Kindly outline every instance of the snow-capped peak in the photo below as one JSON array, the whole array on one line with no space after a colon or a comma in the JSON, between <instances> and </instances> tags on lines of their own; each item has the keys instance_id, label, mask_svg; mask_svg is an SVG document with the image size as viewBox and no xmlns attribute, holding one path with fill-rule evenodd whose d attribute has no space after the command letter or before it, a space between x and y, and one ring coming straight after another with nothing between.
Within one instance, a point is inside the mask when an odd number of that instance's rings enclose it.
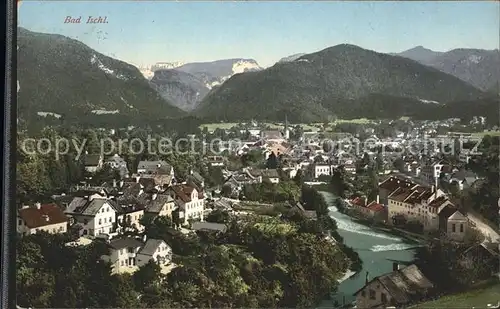
<instances>
[{"instance_id":1,"label":"snow-capped peak","mask_svg":"<svg viewBox=\"0 0 500 309\"><path fill-rule=\"evenodd\" d=\"M261 70L262 68L254 61L244 60L240 60L236 62L235 62L232 67L233 74L244 73L242 72L257 70Z\"/></svg>"},{"instance_id":2,"label":"snow-capped peak","mask_svg":"<svg viewBox=\"0 0 500 309\"><path fill-rule=\"evenodd\" d=\"M154 72L154 71L162 69L172 69L177 68L185 64L184 62L179 62L179 61L177 62L157 62L156 64L152 65L150 69Z\"/></svg>"}]
</instances>

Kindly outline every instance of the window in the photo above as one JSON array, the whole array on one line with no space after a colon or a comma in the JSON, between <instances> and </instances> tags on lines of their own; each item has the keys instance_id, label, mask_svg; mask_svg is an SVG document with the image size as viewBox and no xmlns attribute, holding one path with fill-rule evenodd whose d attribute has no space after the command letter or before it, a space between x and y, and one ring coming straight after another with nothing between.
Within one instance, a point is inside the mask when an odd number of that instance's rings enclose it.
<instances>
[{"instance_id":1,"label":"window","mask_svg":"<svg viewBox=\"0 0 500 309\"><path fill-rule=\"evenodd\" d=\"M382 303L387 303L387 297L385 293L381 293L381 299Z\"/></svg>"},{"instance_id":2,"label":"window","mask_svg":"<svg viewBox=\"0 0 500 309\"><path fill-rule=\"evenodd\" d=\"M376 293L375 291L370 289L369 292L369 298L373 300L377 299L376 298Z\"/></svg>"},{"instance_id":3,"label":"window","mask_svg":"<svg viewBox=\"0 0 500 309\"><path fill-rule=\"evenodd\" d=\"M456 227L455 224L452 224L452 232L455 232L456 231Z\"/></svg>"},{"instance_id":4,"label":"window","mask_svg":"<svg viewBox=\"0 0 500 309\"><path fill-rule=\"evenodd\" d=\"M18 222L19 225L23 225L23 220L21 219L19 219Z\"/></svg>"},{"instance_id":5,"label":"window","mask_svg":"<svg viewBox=\"0 0 500 309\"><path fill-rule=\"evenodd\" d=\"M109 222L112 222L112 217L110 217L109 220Z\"/></svg>"},{"instance_id":6,"label":"window","mask_svg":"<svg viewBox=\"0 0 500 309\"><path fill-rule=\"evenodd\" d=\"M98 224L101 225L102 223L102 219L99 219Z\"/></svg>"},{"instance_id":7,"label":"window","mask_svg":"<svg viewBox=\"0 0 500 309\"><path fill-rule=\"evenodd\" d=\"M120 264L122 265L120 266L124 266L124 261L122 260Z\"/></svg>"},{"instance_id":8,"label":"window","mask_svg":"<svg viewBox=\"0 0 500 309\"><path fill-rule=\"evenodd\" d=\"M460 232L463 233L464 231L464 229L463 224L460 224Z\"/></svg>"},{"instance_id":9,"label":"window","mask_svg":"<svg viewBox=\"0 0 500 309\"><path fill-rule=\"evenodd\" d=\"M104 223L108 222L107 221L107 218L104 218Z\"/></svg>"}]
</instances>

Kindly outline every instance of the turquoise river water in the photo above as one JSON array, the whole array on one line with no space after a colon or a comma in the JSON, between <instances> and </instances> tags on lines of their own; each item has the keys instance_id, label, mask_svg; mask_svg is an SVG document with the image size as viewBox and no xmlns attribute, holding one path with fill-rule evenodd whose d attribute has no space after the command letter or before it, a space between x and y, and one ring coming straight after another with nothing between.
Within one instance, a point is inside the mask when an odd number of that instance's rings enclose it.
<instances>
[{"instance_id":1,"label":"turquoise river water","mask_svg":"<svg viewBox=\"0 0 500 309\"><path fill-rule=\"evenodd\" d=\"M352 295L364 285L366 278L366 272L368 272L369 279L380 275L392 271L392 260L407 261L411 261L413 257L415 244L406 243L404 239L399 237L378 231L374 230L367 226L355 222L348 216L337 211L335 205L329 208L331 217L334 218L337 223L339 233L344 239L344 243L354 249L359 255L363 262L363 268L361 272L344 281L339 286L336 294L332 295L332 300L326 300L321 303L319 307L326 308L332 308L335 300L342 304L345 300L345 303L352 303L356 298ZM328 204L332 205L335 198L333 194L326 192L321 192Z\"/></svg>"}]
</instances>

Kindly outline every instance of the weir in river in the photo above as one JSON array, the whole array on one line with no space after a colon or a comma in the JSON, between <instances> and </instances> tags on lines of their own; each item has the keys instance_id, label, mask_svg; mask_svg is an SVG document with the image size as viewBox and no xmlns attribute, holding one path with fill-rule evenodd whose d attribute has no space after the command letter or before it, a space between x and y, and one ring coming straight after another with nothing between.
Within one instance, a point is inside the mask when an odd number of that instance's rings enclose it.
<instances>
[{"instance_id":1,"label":"weir in river","mask_svg":"<svg viewBox=\"0 0 500 309\"><path fill-rule=\"evenodd\" d=\"M338 232L344 239L344 243L354 249L359 255L363 263L363 269L358 273L340 284L336 293L332 295L332 299L323 301L319 306L325 308L332 308L335 300L340 304L353 302L355 298L352 294L364 286L367 272L369 281L375 277L392 271L393 260L410 262L413 258L415 244L406 242L403 238L378 231L353 221L350 217L344 214L340 213L334 205L335 196L331 193L322 191L321 193L329 206L330 215L337 222Z\"/></svg>"}]
</instances>

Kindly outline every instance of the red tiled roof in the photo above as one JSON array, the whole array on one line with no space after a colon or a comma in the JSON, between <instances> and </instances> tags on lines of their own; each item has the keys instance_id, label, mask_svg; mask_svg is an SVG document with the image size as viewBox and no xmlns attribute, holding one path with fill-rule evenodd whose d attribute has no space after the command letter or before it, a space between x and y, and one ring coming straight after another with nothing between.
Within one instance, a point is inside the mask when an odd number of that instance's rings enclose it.
<instances>
[{"instance_id":1,"label":"red tiled roof","mask_svg":"<svg viewBox=\"0 0 500 309\"><path fill-rule=\"evenodd\" d=\"M363 198L357 197L352 200L351 201L352 204L358 206L364 207L365 205L365 200Z\"/></svg>"},{"instance_id":2,"label":"red tiled roof","mask_svg":"<svg viewBox=\"0 0 500 309\"><path fill-rule=\"evenodd\" d=\"M367 207L368 209L374 212L378 212L384 210L385 207L381 204L377 203L374 201L367 205Z\"/></svg>"},{"instance_id":3,"label":"red tiled roof","mask_svg":"<svg viewBox=\"0 0 500 309\"><path fill-rule=\"evenodd\" d=\"M56 224L67 222L68 220L63 211L55 204L45 204L40 206L40 209L33 207L21 209L18 211L19 217L21 217L29 228L36 228Z\"/></svg>"},{"instance_id":4,"label":"red tiled roof","mask_svg":"<svg viewBox=\"0 0 500 309\"><path fill-rule=\"evenodd\" d=\"M173 191L174 191L178 198L182 200L185 204L186 203L191 201L191 194L195 188L191 186L180 184L182 185L178 185L172 186ZM199 191L198 196L200 199L200 193L201 193L203 198L203 193Z\"/></svg>"}]
</instances>

